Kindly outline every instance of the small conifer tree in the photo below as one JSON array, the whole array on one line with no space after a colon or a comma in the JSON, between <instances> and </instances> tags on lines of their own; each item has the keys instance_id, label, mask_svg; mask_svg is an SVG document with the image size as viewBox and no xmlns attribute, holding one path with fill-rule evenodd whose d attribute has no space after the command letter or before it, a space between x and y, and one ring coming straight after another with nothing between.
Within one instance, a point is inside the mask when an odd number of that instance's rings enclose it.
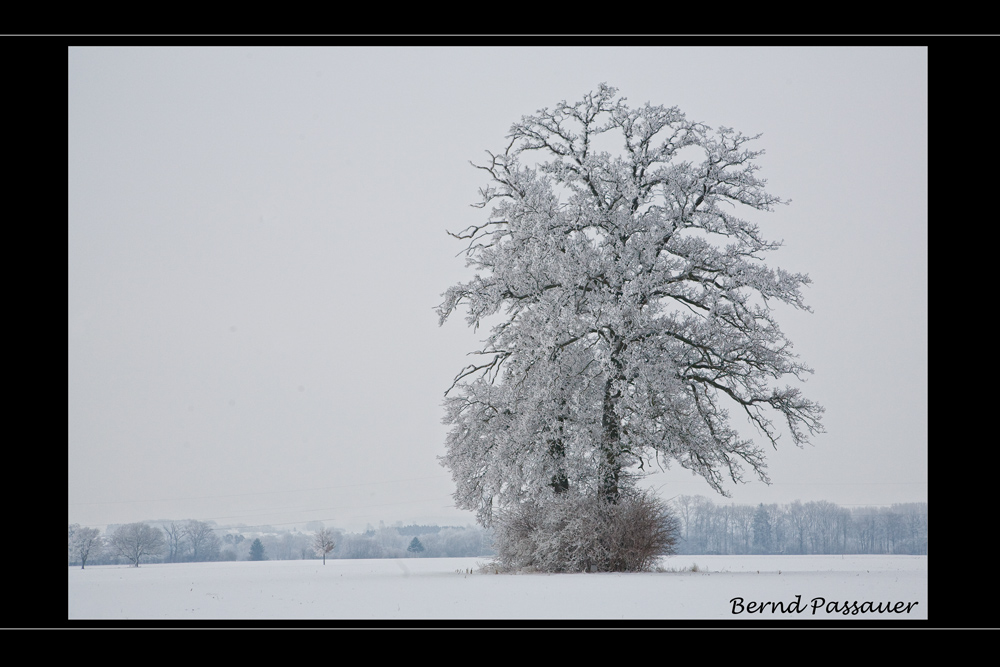
<instances>
[{"instance_id":1,"label":"small conifer tree","mask_svg":"<svg viewBox=\"0 0 1000 667\"><path fill-rule=\"evenodd\" d=\"M250 550L250 561L261 561L266 560L265 549L259 537L252 542Z\"/></svg>"}]
</instances>

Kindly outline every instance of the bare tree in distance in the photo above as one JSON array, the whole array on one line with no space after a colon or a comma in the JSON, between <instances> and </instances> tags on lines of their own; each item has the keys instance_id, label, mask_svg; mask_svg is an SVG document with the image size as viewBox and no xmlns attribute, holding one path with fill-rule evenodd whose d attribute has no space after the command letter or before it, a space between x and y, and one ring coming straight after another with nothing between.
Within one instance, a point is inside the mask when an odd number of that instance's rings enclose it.
<instances>
[{"instance_id":1,"label":"bare tree in distance","mask_svg":"<svg viewBox=\"0 0 1000 667\"><path fill-rule=\"evenodd\" d=\"M762 151L747 147L758 137L690 121L678 109L649 105L631 109L612 87L602 85L579 102L542 109L511 126L507 148L478 166L490 178L477 207L491 210L488 219L451 236L467 241L466 260L477 276L448 289L438 310L441 323L463 306L471 327L495 323L478 354L483 359L462 369L446 392L446 422L452 426L442 461L453 473L456 506L473 511L485 527L509 518L523 528L527 502L545 516L587 500L589 516L606 518L623 498L641 505L653 499L634 496L638 478L675 463L700 475L720 494L729 496L725 482L743 482L744 466L768 483L763 449L731 427L729 410L736 409L774 447L781 436L772 415L782 418L794 444L801 446L821 431L821 406L804 398L798 388L776 384L785 377L801 380L812 371L798 360L774 318L773 303L808 311L800 291L810 278L765 266L762 258L782 244L765 240L755 224L736 215L742 210L769 211L784 201L766 192L755 161ZM511 528L498 534L543 544L563 544ZM617 155L604 150L612 135L620 141ZM566 522L544 521L548 531L564 531ZM596 557L590 560L620 565L622 558ZM506 550L525 554L532 549L524 545Z\"/></svg>"},{"instance_id":2,"label":"bare tree in distance","mask_svg":"<svg viewBox=\"0 0 1000 667\"><path fill-rule=\"evenodd\" d=\"M214 560L218 555L220 547L220 541L213 528L209 523L194 520L190 520L184 525L183 534L187 539L191 549L191 560L198 561Z\"/></svg>"},{"instance_id":3,"label":"bare tree in distance","mask_svg":"<svg viewBox=\"0 0 1000 667\"><path fill-rule=\"evenodd\" d=\"M69 529L69 544L71 556L75 559L79 559L83 570L87 561L91 554L95 556L99 554L103 546L103 542L99 530L95 528L81 527L77 524L72 524Z\"/></svg>"},{"instance_id":4,"label":"bare tree in distance","mask_svg":"<svg viewBox=\"0 0 1000 667\"><path fill-rule=\"evenodd\" d=\"M182 560L182 555L184 532L184 525L174 522L170 522L162 525L162 530L164 531L167 550L167 562L174 562Z\"/></svg>"},{"instance_id":5,"label":"bare tree in distance","mask_svg":"<svg viewBox=\"0 0 1000 667\"><path fill-rule=\"evenodd\" d=\"M326 554L335 549L335 533L331 530L325 528L316 532L313 541L313 547L317 554L322 556L324 566Z\"/></svg>"},{"instance_id":6,"label":"bare tree in distance","mask_svg":"<svg viewBox=\"0 0 1000 667\"><path fill-rule=\"evenodd\" d=\"M144 523L132 523L119 526L112 534L109 541L109 545L114 553L132 563L134 567L138 567L142 558L159 555L165 546L163 531Z\"/></svg>"}]
</instances>

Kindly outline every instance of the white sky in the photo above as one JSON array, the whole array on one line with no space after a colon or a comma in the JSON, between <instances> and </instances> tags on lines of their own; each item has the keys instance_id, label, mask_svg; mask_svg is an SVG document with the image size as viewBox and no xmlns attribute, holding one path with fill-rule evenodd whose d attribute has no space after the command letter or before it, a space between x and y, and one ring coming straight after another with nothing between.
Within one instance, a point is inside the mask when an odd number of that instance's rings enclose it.
<instances>
[{"instance_id":1,"label":"white sky","mask_svg":"<svg viewBox=\"0 0 1000 667\"><path fill-rule=\"evenodd\" d=\"M826 407L826 433L804 450L789 444L769 452L770 487L758 482L732 488L734 503L828 500L847 505L927 500L927 51L923 48L567 48L74 48L69 50L69 521L93 526L150 519L286 524L318 520L350 531L393 521L463 525L475 518L452 507L450 474L436 460L444 452L443 393L486 332L472 333L458 316L439 328L433 311L446 287L468 277L459 242L445 234L484 220L484 212L471 206L485 180L468 162L503 147L511 123L541 107L578 99L602 82L616 86L631 104L678 105L692 120L764 135L757 143L769 191L793 203L757 218L766 237L786 243L767 263L812 276L805 296L814 313L789 310L778 318L803 361L816 370L802 390ZM724 503L702 480L678 468L649 480L666 497L699 494Z\"/></svg>"}]
</instances>

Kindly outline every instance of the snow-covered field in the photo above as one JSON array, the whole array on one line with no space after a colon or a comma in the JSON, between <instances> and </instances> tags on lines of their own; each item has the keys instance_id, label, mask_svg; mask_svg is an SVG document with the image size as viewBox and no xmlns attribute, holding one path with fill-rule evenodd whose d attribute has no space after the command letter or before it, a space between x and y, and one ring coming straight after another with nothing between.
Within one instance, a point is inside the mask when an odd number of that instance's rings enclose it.
<instances>
[{"instance_id":1,"label":"snow-covered field","mask_svg":"<svg viewBox=\"0 0 1000 667\"><path fill-rule=\"evenodd\" d=\"M281 561L171 564L69 568L69 619L158 620L240 619L388 621L423 620L485 621L496 620L649 620L668 619L789 620L831 619L892 621L928 619L927 556L676 556L664 559L665 572L632 574L531 574L499 575L478 570L486 558L375 560Z\"/></svg>"}]
</instances>

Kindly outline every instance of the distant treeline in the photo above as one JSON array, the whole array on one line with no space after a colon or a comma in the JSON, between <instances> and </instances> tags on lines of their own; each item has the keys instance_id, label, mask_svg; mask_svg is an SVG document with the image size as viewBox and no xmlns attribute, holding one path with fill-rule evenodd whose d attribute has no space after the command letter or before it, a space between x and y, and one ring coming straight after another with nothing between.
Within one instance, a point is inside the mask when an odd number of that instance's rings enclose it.
<instances>
[{"instance_id":1,"label":"distant treeline","mask_svg":"<svg viewBox=\"0 0 1000 667\"><path fill-rule=\"evenodd\" d=\"M927 554L928 542L927 503L896 504L889 507L861 507L845 508L826 501L800 502L782 505L716 505L702 496L678 496L671 503L680 521L681 535L677 545L677 554Z\"/></svg>"},{"instance_id":2,"label":"distant treeline","mask_svg":"<svg viewBox=\"0 0 1000 667\"><path fill-rule=\"evenodd\" d=\"M681 530L676 545L676 554L928 554L927 503L896 504L889 507L864 507L844 508L826 501L787 504L717 505L703 496L679 496L671 502ZM109 525L104 533L75 524L69 526L69 565L130 564L215 561L319 559L315 536L326 527L320 522L307 523L305 532L268 526L219 526L215 522L156 520L137 524ZM335 545L325 558L493 557L492 532L477 526L396 525L387 527L381 521L377 528L369 525L363 533L351 533L331 527Z\"/></svg>"},{"instance_id":3,"label":"distant treeline","mask_svg":"<svg viewBox=\"0 0 1000 667\"><path fill-rule=\"evenodd\" d=\"M321 555L315 547L316 533L326 528L320 523L306 524L306 533L295 529L277 529L271 526L219 526L215 522L156 520L137 524L109 525L104 533L75 524L69 525L69 565L131 564L219 561L320 559ZM363 533L351 533L331 527L335 545L325 558L388 558L493 556L491 532L475 526L386 526L381 521L378 528L370 526ZM143 554L136 558L137 549Z\"/></svg>"}]
</instances>

